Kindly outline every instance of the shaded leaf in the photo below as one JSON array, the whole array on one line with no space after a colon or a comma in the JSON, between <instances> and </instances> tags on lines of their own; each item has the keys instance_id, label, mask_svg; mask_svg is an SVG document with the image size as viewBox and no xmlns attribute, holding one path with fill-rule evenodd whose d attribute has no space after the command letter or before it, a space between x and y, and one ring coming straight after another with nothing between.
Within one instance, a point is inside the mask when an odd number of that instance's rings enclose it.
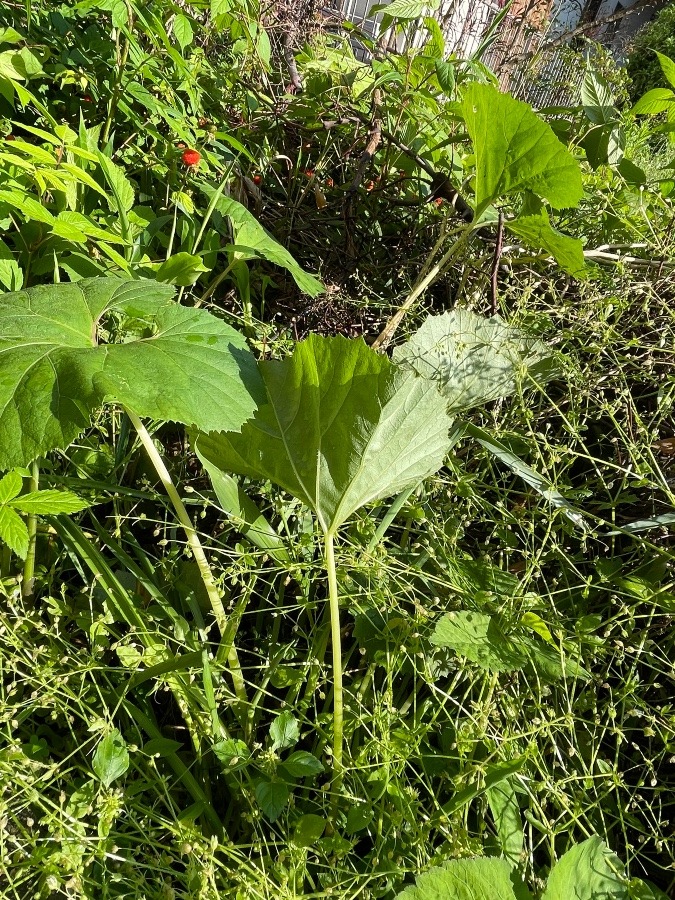
<instances>
[{"instance_id":1,"label":"shaded leaf","mask_svg":"<svg viewBox=\"0 0 675 900\"><path fill-rule=\"evenodd\" d=\"M288 553L283 541L256 505L247 495L234 478L222 471L212 464L197 451L197 455L210 478L220 506L235 524L237 528L253 545L266 552L278 562L288 561Z\"/></svg>"},{"instance_id":2,"label":"shaded leaf","mask_svg":"<svg viewBox=\"0 0 675 900\"><path fill-rule=\"evenodd\" d=\"M576 526L585 530L590 530L581 512L577 509L543 476L522 460L500 441L495 438L483 428L468 423L464 426L467 434L473 437L487 450L502 462L549 503L555 507L562 509L565 516Z\"/></svg>"},{"instance_id":3,"label":"shaded leaf","mask_svg":"<svg viewBox=\"0 0 675 900\"><path fill-rule=\"evenodd\" d=\"M324 286L318 279L305 272L288 251L272 237L243 205L232 199L221 195L215 201L215 209L220 215L228 217L232 225L236 246L230 248L238 259L262 258L287 270L301 290L311 296L316 296L324 291ZM209 199L213 200L217 193L217 189L205 184L202 189Z\"/></svg>"},{"instance_id":4,"label":"shaded leaf","mask_svg":"<svg viewBox=\"0 0 675 900\"><path fill-rule=\"evenodd\" d=\"M285 782L277 781L273 782L269 781L261 780L256 784L255 791L256 799L260 807L267 818L271 822L275 822L287 804L291 793L289 786Z\"/></svg>"},{"instance_id":5,"label":"shaded leaf","mask_svg":"<svg viewBox=\"0 0 675 900\"><path fill-rule=\"evenodd\" d=\"M576 661L561 653L558 649L541 642L527 634L516 630L505 631L501 618L478 612L463 611L445 615L437 623L431 638L431 643L437 646L451 649L488 671L499 672L532 668L544 680L553 681L566 676L588 679L588 674Z\"/></svg>"},{"instance_id":6,"label":"shaded leaf","mask_svg":"<svg viewBox=\"0 0 675 900\"><path fill-rule=\"evenodd\" d=\"M23 285L23 272L16 261L12 252L4 242L0 239L0 285L11 291L15 291L20 290Z\"/></svg>"},{"instance_id":7,"label":"shaded leaf","mask_svg":"<svg viewBox=\"0 0 675 900\"><path fill-rule=\"evenodd\" d=\"M472 83L464 91L462 106L463 114L476 153L476 208L481 211L501 197L521 191L529 191L545 198L553 208L576 207L581 199L583 190L579 164L559 140L549 125L535 114L530 106L486 84Z\"/></svg>"},{"instance_id":8,"label":"shaded leaf","mask_svg":"<svg viewBox=\"0 0 675 900\"><path fill-rule=\"evenodd\" d=\"M435 59L434 61L437 79L441 88L449 97L453 95L455 87L455 72L453 63L442 59Z\"/></svg>"},{"instance_id":9,"label":"shaded leaf","mask_svg":"<svg viewBox=\"0 0 675 900\"><path fill-rule=\"evenodd\" d=\"M307 848L313 846L322 836L326 826L326 820L321 816L314 814L304 814L298 821L295 826L292 839L294 843L298 846Z\"/></svg>"},{"instance_id":10,"label":"shaded leaf","mask_svg":"<svg viewBox=\"0 0 675 900\"><path fill-rule=\"evenodd\" d=\"M433 383L397 368L388 359L368 348L362 340L351 341L341 337L325 338L314 335L296 345L293 355L282 361L265 361L259 364L268 399L239 435L199 435L197 444L200 454L222 470L273 480L315 510L323 532L333 531L361 506L415 484L441 466L447 450L450 421L445 412L445 403Z\"/></svg>"},{"instance_id":11,"label":"shaded leaf","mask_svg":"<svg viewBox=\"0 0 675 900\"><path fill-rule=\"evenodd\" d=\"M513 776L506 778L488 788L486 792L489 806L494 822L498 838L504 858L514 867L520 864L524 841L524 834L520 810L513 782Z\"/></svg>"},{"instance_id":12,"label":"shaded leaf","mask_svg":"<svg viewBox=\"0 0 675 900\"><path fill-rule=\"evenodd\" d=\"M460 655L477 664L482 668L494 672L512 671L523 667L526 661L520 647L503 633L494 618L486 614L468 611L444 615L437 623L430 640L435 646L451 649Z\"/></svg>"}]
</instances>

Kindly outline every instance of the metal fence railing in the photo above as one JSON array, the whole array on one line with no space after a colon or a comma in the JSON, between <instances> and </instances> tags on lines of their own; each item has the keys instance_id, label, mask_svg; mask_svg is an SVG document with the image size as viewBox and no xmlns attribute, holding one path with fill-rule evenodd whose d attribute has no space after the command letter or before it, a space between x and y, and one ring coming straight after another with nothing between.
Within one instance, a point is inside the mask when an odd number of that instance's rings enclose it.
<instances>
[{"instance_id":1,"label":"metal fence railing","mask_svg":"<svg viewBox=\"0 0 675 900\"><path fill-rule=\"evenodd\" d=\"M480 58L498 77L501 88L539 108L575 104L583 74L583 67L577 54L564 45L551 49L546 47L548 33L544 23L535 24L527 14L506 15L501 18L488 47ZM434 14L444 35L447 54L466 59L471 58L477 52L500 12L500 0L444 0ZM379 34L382 13L368 15L373 0L328 0L326 11L332 19L348 20L355 24L362 35L374 40ZM388 51L403 52L407 47L420 47L429 37L420 19L418 28L409 29L405 38L397 35L395 40L390 37L386 44ZM364 61L371 57L368 48L354 36L351 40L356 57Z\"/></svg>"}]
</instances>

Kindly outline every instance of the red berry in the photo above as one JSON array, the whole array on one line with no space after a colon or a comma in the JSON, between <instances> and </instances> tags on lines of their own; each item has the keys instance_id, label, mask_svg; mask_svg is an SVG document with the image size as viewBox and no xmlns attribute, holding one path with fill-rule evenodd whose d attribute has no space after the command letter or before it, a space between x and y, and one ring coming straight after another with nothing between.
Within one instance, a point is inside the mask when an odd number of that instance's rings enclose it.
<instances>
[{"instance_id":1,"label":"red berry","mask_svg":"<svg viewBox=\"0 0 675 900\"><path fill-rule=\"evenodd\" d=\"M8 134L5 139L8 141L15 141L16 139L16 137L12 134Z\"/></svg>"},{"instance_id":2,"label":"red berry","mask_svg":"<svg viewBox=\"0 0 675 900\"><path fill-rule=\"evenodd\" d=\"M87 103L91 103L92 101L92 100L91 96L87 95L86 94L83 98L83 101Z\"/></svg>"},{"instance_id":3,"label":"red berry","mask_svg":"<svg viewBox=\"0 0 675 900\"><path fill-rule=\"evenodd\" d=\"M306 177L310 178L314 177L315 172L311 169L307 169L304 174L305 174Z\"/></svg>"},{"instance_id":4,"label":"red berry","mask_svg":"<svg viewBox=\"0 0 675 900\"><path fill-rule=\"evenodd\" d=\"M198 165L201 159L201 154L197 150L191 149L186 149L182 154L181 158L184 164L189 167L194 167Z\"/></svg>"},{"instance_id":5,"label":"red berry","mask_svg":"<svg viewBox=\"0 0 675 900\"><path fill-rule=\"evenodd\" d=\"M255 174L257 175L254 175L252 180L255 185L260 185L262 182L262 176L259 174Z\"/></svg>"}]
</instances>

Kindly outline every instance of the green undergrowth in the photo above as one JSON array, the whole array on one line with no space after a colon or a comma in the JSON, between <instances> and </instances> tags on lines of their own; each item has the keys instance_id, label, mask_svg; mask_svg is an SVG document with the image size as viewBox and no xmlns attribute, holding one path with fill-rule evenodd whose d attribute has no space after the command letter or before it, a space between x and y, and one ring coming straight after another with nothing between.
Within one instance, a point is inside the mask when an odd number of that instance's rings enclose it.
<instances>
[{"instance_id":1,"label":"green undergrowth","mask_svg":"<svg viewBox=\"0 0 675 900\"><path fill-rule=\"evenodd\" d=\"M675 891L673 649L675 480L675 280L673 276L671 91L631 111L625 108L625 75L604 58L604 75L589 56L575 106L536 111L501 91L483 60L489 41L470 60L453 59L434 18L424 18L424 46L359 62L345 37L304 20L308 42L295 48L305 89L289 92L282 12L248 4L84 1L0 9L0 287L0 594L0 896L9 900L395 899L456 897L566 899L661 900ZM396 0L394 28L405 31L427 8ZM675 89L675 66L663 57L662 73ZM360 155L382 125L373 160Z\"/></svg>"}]
</instances>

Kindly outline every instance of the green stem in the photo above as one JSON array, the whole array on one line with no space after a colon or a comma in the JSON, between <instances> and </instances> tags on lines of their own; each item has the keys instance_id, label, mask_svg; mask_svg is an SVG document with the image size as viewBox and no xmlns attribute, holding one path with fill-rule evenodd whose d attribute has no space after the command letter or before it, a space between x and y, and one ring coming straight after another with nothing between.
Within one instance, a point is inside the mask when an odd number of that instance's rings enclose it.
<instances>
[{"instance_id":1,"label":"green stem","mask_svg":"<svg viewBox=\"0 0 675 900\"><path fill-rule=\"evenodd\" d=\"M37 519L37 514L29 514L27 524L29 539L29 544L23 570L22 588L21 592L24 599L32 597L34 589L34 577L36 553ZM39 463L36 459L32 464L31 469L30 492L36 492L39 488Z\"/></svg>"},{"instance_id":2,"label":"green stem","mask_svg":"<svg viewBox=\"0 0 675 900\"><path fill-rule=\"evenodd\" d=\"M328 531L325 536L325 565L328 577L331 632L334 693L333 728L333 752L334 768L338 784L342 777L343 759L343 721L344 717L340 612L335 560L334 549L334 537L332 532Z\"/></svg>"},{"instance_id":3,"label":"green stem","mask_svg":"<svg viewBox=\"0 0 675 900\"><path fill-rule=\"evenodd\" d=\"M120 32L118 28L115 39L116 49L116 68L115 79L109 100L106 120L101 135L101 146L104 148L108 141L114 119L118 106L122 91L122 80L130 46L129 40L125 35L123 43L120 40ZM131 9L127 5L129 32L133 27L133 19Z\"/></svg>"},{"instance_id":4,"label":"green stem","mask_svg":"<svg viewBox=\"0 0 675 900\"><path fill-rule=\"evenodd\" d=\"M187 510L149 433L138 416L129 409L124 408L136 431L175 510L177 517L184 529L190 549L197 565L213 611L221 636L227 636L229 621L223 605L221 596L201 542ZM247 702L246 688L235 645L231 643L227 651L227 661L237 697L243 703Z\"/></svg>"},{"instance_id":5,"label":"green stem","mask_svg":"<svg viewBox=\"0 0 675 900\"><path fill-rule=\"evenodd\" d=\"M476 226L472 223L461 229L459 236L442 257L432 268L428 268L429 259L424 265L421 273L407 298L399 309L389 320L380 334L372 344L373 349L384 351L391 341L398 326L408 312L453 259L460 253ZM431 258L437 253L436 246L432 251Z\"/></svg>"}]
</instances>

